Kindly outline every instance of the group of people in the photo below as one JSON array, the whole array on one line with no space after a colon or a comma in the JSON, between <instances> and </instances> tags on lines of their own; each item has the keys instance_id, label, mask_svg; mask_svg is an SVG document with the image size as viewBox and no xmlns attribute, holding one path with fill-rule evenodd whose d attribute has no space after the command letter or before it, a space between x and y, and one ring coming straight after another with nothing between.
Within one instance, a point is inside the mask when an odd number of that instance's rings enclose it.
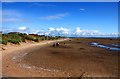
<instances>
[{"instance_id":1,"label":"group of people","mask_svg":"<svg viewBox=\"0 0 120 79\"><path fill-rule=\"evenodd\" d=\"M60 46L60 43L53 43L52 47L59 46ZM64 41L64 46L66 44Z\"/></svg>"},{"instance_id":2,"label":"group of people","mask_svg":"<svg viewBox=\"0 0 120 79\"><path fill-rule=\"evenodd\" d=\"M51 46L56 47L54 46L59 46L59 43L55 43Z\"/></svg>"}]
</instances>

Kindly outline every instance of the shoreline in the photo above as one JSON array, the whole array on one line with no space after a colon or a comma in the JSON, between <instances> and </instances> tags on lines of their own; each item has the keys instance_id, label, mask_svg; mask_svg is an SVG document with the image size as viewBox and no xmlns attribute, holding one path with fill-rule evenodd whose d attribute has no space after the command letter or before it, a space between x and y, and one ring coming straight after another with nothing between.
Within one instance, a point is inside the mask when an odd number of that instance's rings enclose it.
<instances>
[{"instance_id":1,"label":"shoreline","mask_svg":"<svg viewBox=\"0 0 120 79\"><path fill-rule=\"evenodd\" d=\"M40 46L42 46L43 44L43 46L47 44L53 43L56 42L64 41L70 39L68 38L64 39L54 40L47 40L39 42L31 42L23 43L23 42L19 45L11 44L5 45L1 45L1 51L5 53L2 53L2 56L7 55L5 54L11 53L15 51L16 51L20 50L18 51L23 50L29 48ZM2 48L4 49L6 50L2 50Z\"/></svg>"}]
</instances>

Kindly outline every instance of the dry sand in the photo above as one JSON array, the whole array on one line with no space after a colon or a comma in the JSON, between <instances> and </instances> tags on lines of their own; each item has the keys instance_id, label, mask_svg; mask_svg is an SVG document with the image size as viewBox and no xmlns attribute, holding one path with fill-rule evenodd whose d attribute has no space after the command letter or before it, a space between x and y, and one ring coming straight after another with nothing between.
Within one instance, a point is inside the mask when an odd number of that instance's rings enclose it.
<instances>
[{"instance_id":1,"label":"dry sand","mask_svg":"<svg viewBox=\"0 0 120 79\"><path fill-rule=\"evenodd\" d=\"M89 43L94 42L99 42L106 45L109 44L117 44L119 41L116 39L95 39L81 38L79 39L74 39L68 40L68 39L65 41L61 40L60 45L61 46L56 47L52 47L51 44L46 43L48 42L44 42L33 44L23 44L20 46L14 46L6 47L6 50L3 51L3 64L2 68L3 72L3 76L7 76L24 77L72 77L80 77L84 72L84 77L116 77L118 72L118 52L116 51L111 51L104 49L90 46Z\"/></svg>"},{"instance_id":2,"label":"dry sand","mask_svg":"<svg viewBox=\"0 0 120 79\"><path fill-rule=\"evenodd\" d=\"M17 63L13 62L13 57L17 54L26 53L24 52L29 52L35 49L40 48L46 45L54 42L68 40L66 39L62 39L60 40L48 41L44 41L39 43L35 43L31 42L32 43L28 42L30 43L23 43L20 45L12 45L2 46L2 48L6 49L4 50L0 49L2 50L2 57L0 57L1 60L2 58L2 75L5 77L26 77L39 76L43 77L47 76L51 76L57 74L57 73L44 70L42 70L38 72L37 72L34 70L30 70L22 67Z\"/></svg>"}]
</instances>

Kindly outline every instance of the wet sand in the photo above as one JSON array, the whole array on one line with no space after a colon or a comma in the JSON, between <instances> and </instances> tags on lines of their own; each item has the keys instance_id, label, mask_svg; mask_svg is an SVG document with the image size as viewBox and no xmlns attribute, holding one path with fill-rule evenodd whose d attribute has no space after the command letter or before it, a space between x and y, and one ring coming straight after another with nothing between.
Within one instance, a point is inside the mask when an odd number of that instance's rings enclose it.
<instances>
[{"instance_id":1,"label":"wet sand","mask_svg":"<svg viewBox=\"0 0 120 79\"><path fill-rule=\"evenodd\" d=\"M18 51L22 53L17 53L11 54L8 56L3 57L3 72L4 76L31 76L36 77L34 76L45 77L79 77L84 73L83 77L116 77L118 74L118 51L112 51L101 48L94 47L90 46L90 43L93 42L97 42L105 45L114 44L118 44L120 41L117 40L119 39L105 39L87 38L75 38L77 39L72 39L60 42L60 45L56 47L52 47L52 44L50 44L43 46L32 47L28 49L22 50L24 51ZM14 67L10 65L14 63ZM12 71L13 69L14 71L14 72ZM8 71L10 72L7 72ZM19 72L16 72L17 71Z\"/></svg>"}]
</instances>

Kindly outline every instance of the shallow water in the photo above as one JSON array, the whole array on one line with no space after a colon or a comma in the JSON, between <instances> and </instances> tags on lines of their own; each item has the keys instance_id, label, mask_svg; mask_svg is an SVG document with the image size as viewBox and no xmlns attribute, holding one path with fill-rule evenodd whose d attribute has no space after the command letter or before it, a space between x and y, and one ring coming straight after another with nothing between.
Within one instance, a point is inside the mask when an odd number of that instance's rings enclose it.
<instances>
[{"instance_id":1,"label":"shallow water","mask_svg":"<svg viewBox=\"0 0 120 79\"><path fill-rule=\"evenodd\" d=\"M115 46L117 47L112 47L104 45L94 42L90 43L91 46L94 46L106 49L116 51L120 51L120 48L118 48L119 44L111 44L111 46Z\"/></svg>"},{"instance_id":2,"label":"shallow water","mask_svg":"<svg viewBox=\"0 0 120 79\"><path fill-rule=\"evenodd\" d=\"M113 46L120 47L120 44L111 44L111 46Z\"/></svg>"}]
</instances>

